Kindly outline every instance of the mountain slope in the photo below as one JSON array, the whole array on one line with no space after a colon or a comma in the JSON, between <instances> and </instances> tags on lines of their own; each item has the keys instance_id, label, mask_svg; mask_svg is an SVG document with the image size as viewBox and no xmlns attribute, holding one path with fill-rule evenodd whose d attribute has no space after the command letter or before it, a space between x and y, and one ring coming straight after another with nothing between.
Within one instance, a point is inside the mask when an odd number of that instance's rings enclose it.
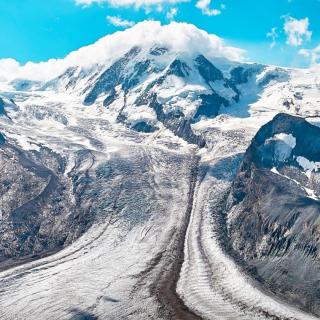
<instances>
[{"instance_id":1,"label":"mountain slope","mask_svg":"<svg viewBox=\"0 0 320 320\"><path fill-rule=\"evenodd\" d=\"M316 75L312 70L295 70L240 61L242 50L225 46L222 40L190 25L173 23L165 27L155 22L145 22L125 31L101 39L97 43L72 53L64 59L22 66L0 83L0 186L1 211L0 260L0 319L105 319L220 319L316 319L319 302L310 286L317 288L318 272L315 253L317 234L318 179L315 169L320 161L317 154L318 129L304 120L288 115L297 113L317 125L319 91ZM306 271L297 276L289 266L294 257L301 257L299 268ZM307 222L296 211L303 207L309 212ZM273 202L282 200L292 205L291 212L282 201L275 212ZM274 272L277 259L285 262L280 272ZM288 113L271 119L280 111ZM259 207L260 202L266 202L263 208Z\"/></svg>"},{"instance_id":2,"label":"mountain slope","mask_svg":"<svg viewBox=\"0 0 320 320\"><path fill-rule=\"evenodd\" d=\"M319 248L319 230L318 226L320 221L319 184L319 176L318 169L320 157L320 128L313 126L303 119L279 113L272 121L260 129L246 153L234 183L230 197L230 207L228 215L228 231L233 248L249 266L254 267L258 276L273 290L307 309L319 314L319 300L314 298L319 290L318 286L319 264L318 252Z\"/></svg>"}]
</instances>

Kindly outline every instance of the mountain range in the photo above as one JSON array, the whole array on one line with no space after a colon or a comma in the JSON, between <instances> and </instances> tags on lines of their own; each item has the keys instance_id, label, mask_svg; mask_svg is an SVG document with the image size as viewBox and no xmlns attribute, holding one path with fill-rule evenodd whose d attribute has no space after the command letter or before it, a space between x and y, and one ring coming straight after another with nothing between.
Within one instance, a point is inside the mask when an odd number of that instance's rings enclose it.
<instances>
[{"instance_id":1,"label":"mountain range","mask_svg":"<svg viewBox=\"0 0 320 320\"><path fill-rule=\"evenodd\" d=\"M158 22L143 22L130 29L104 38L59 60L0 69L0 305L0 319L304 319L317 319L320 315L319 249L320 245L320 131L319 126L320 80L316 69L293 69L248 62L242 58L242 50L226 46L221 39L187 24L172 23L163 27Z\"/></svg>"}]
</instances>

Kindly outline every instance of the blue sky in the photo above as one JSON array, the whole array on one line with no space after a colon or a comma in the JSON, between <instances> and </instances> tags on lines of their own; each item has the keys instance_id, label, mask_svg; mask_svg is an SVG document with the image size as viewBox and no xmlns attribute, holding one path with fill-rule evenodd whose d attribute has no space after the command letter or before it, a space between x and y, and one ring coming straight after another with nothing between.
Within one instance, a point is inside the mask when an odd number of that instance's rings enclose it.
<instances>
[{"instance_id":1,"label":"blue sky","mask_svg":"<svg viewBox=\"0 0 320 320\"><path fill-rule=\"evenodd\" d=\"M13 58L22 63L29 61L42 61L52 58L61 58L71 51L91 43L105 35L123 29L127 25L147 19L152 19L167 23L172 19L194 24L198 27L223 38L227 44L239 47L247 50L247 57L253 61L286 66L308 66L309 60L300 52L311 52L305 50L316 48L320 42L320 0L314 0L188 0L48 0L0 0L0 58ZM145 5L151 2L157 2L157 5ZM117 26L113 24L122 24L125 26Z\"/></svg>"}]
</instances>

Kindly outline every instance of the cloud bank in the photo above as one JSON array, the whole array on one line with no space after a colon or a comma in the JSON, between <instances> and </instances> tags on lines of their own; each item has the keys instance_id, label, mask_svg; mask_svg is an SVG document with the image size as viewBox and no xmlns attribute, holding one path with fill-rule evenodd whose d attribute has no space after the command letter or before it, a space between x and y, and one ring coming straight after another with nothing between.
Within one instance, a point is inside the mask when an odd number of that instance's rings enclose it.
<instances>
[{"instance_id":1,"label":"cloud bank","mask_svg":"<svg viewBox=\"0 0 320 320\"><path fill-rule=\"evenodd\" d=\"M159 22L153 21L144 21L125 31L120 31L102 38L95 43L72 52L63 59L52 59L46 62L37 63L29 62L23 65L12 59L4 59L0 60L0 81L8 81L19 78L44 81L55 77L63 73L66 68L73 66L89 67L95 64L104 64L108 65L112 61L130 50L133 46L140 46L148 48L156 44L160 44L177 53L186 53L193 55L200 52L204 54L209 58L222 57L232 60L238 61L243 60L244 50L234 47L226 46L223 40L217 36L206 32L190 24L173 22L167 25L163 25Z\"/></svg>"},{"instance_id":2,"label":"cloud bank","mask_svg":"<svg viewBox=\"0 0 320 320\"><path fill-rule=\"evenodd\" d=\"M158 10L162 10L163 6L168 5L173 6L171 5L176 5L182 3L189 2L192 0L74 0L77 5L80 5L85 7L89 6L93 4L107 4L117 8L124 7L134 7L137 9L141 8L145 8L147 11L154 7L158 7ZM195 7L201 10L202 14L209 16L216 16L221 14L221 9L225 9L225 5L223 3L220 7L220 9L215 8L211 8L212 4L212 0L197 0ZM168 11L167 16L173 13L173 18L175 14L173 10L178 10L174 8Z\"/></svg>"},{"instance_id":3,"label":"cloud bank","mask_svg":"<svg viewBox=\"0 0 320 320\"><path fill-rule=\"evenodd\" d=\"M88 6L95 3L99 4L106 3L112 6L117 7L126 7L133 6L137 8L144 7L156 6L170 4L170 5L175 4L186 2L189 2L189 0L75 0L76 5L81 5Z\"/></svg>"}]
</instances>

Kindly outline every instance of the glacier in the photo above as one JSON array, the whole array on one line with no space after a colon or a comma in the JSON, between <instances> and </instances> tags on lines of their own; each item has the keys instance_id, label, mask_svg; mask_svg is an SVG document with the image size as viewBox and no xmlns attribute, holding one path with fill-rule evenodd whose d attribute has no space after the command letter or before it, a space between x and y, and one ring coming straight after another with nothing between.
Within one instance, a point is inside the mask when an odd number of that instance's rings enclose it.
<instances>
[{"instance_id":1,"label":"glacier","mask_svg":"<svg viewBox=\"0 0 320 320\"><path fill-rule=\"evenodd\" d=\"M151 20L103 38L94 44L71 53L64 59L21 66L12 61L0 62L0 165L1 169L0 210L0 320L41 319L302 319L319 319L319 309L273 290L250 271L231 250L237 251L240 238L229 244L228 230L238 230L234 222L240 214L236 205L226 213L226 204L244 158L261 127L268 123L280 112L304 119L314 127L319 126L320 85L315 71L311 69L291 69L246 62L241 49L226 46L221 39L187 24L172 23L165 26ZM291 159L293 151L301 145L294 132L288 133L281 130L262 143L266 148L279 141L287 146L290 152L264 171L292 187L297 194L318 203L318 177L316 172L303 173L318 160L308 157Z\"/></svg>"}]
</instances>

